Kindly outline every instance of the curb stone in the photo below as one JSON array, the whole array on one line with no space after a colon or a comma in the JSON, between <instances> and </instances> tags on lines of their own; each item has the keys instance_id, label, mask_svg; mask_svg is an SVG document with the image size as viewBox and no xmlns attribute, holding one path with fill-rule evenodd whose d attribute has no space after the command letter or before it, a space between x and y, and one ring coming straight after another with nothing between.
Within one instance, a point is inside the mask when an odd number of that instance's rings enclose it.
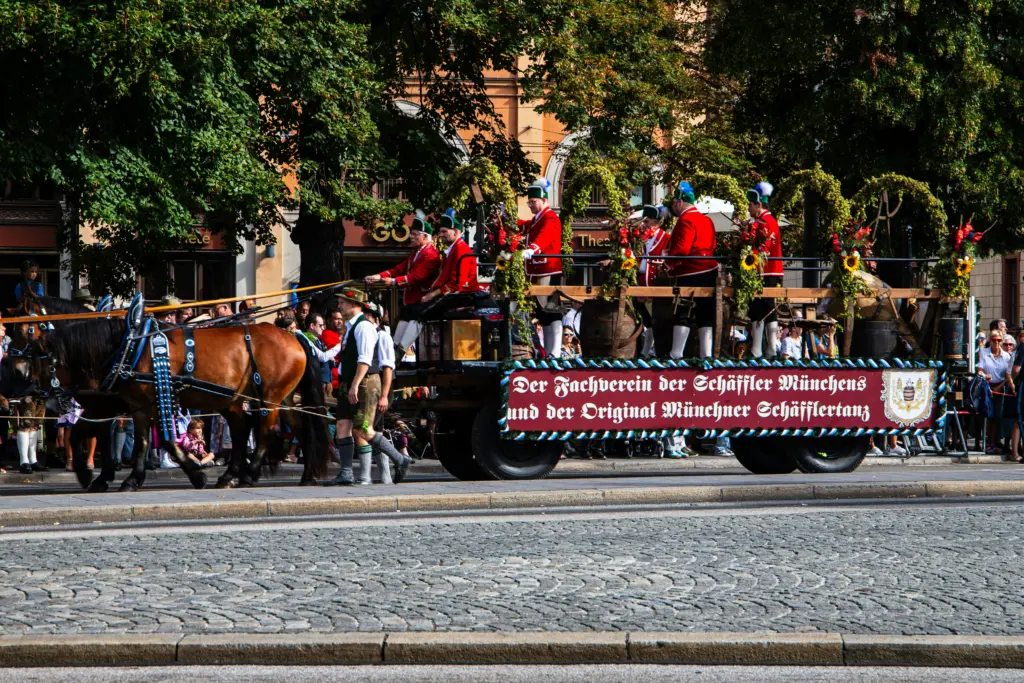
<instances>
[{"instance_id":1,"label":"curb stone","mask_svg":"<svg viewBox=\"0 0 1024 683\"><path fill-rule=\"evenodd\" d=\"M567 459L560 462L556 469L560 474L669 472L681 470L696 470L745 469L733 456L702 455L698 457L676 459L628 458L613 458L602 460ZM1002 460L1002 456L973 453L965 458L946 456L918 456L909 458L889 457L866 457L859 467L914 467L945 466L962 464L1015 465ZM76 479L73 473L52 466L51 471L29 474L10 472L0 475L0 485L56 483L74 483ZM177 468L147 471L147 481L188 481L183 472ZM415 474L428 475L443 475L447 472L437 460L422 460L416 462L410 471ZM283 477L297 477L302 466L292 465L283 465L279 475ZM212 478L225 472L226 467L215 467L205 471ZM337 471L332 463L330 472Z\"/></svg>"},{"instance_id":2,"label":"curb stone","mask_svg":"<svg viewBox=\"0 0 1024 683\"><path fill-rule=\"evenodd\" d=\"M115 666L221 664L246 665L402 664L576 664L597 663L846 666L944 666L1002 668L1024 668L1024 637L953 635L860 635L823 632L797 633L609 632L423 632L163 634L56 635L0 636L0 667Z\"/></svg>"},{"instance_id":3,"label":"curb stone","mask_svg":"<svg viewBox=\"0 0 1024 683\"><path fill-rule=\"evenodd\" d=\"M47 524L70 524L185 521L221 519L254 519L428 511L491 510L516 510L561 507L595 508L640 505L791 501L810 500L913 499L985 496L1024 496L1024 481L982 480L902 483L891 483L765 484L714 486L677 486L535 491L506 491L487 493L464 493L353 497L346 496L264 501L220 501L185 503L152 503L132 505L79 505L63 507L41 507L0 510L0 527L40 526L39 519L45 519Z\"/></svg>"}]
</instances>

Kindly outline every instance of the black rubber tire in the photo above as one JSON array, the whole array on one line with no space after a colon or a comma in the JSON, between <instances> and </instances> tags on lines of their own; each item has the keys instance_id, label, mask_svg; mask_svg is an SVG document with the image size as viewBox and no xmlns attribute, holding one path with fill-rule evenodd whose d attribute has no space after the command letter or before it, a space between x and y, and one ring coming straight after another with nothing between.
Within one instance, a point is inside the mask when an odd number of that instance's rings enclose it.
<instances>
[{"instance_id":1,"label":"black rubber tire","mask_svg":"<svg viewBox=\"0 0 1024 683\"><path fill-rule=\"evenodd\" d=\"M801 473L844 473L854 471L865 458L869 445L868 437L827 437L823 438L811 438L793 439L792 447L788 449Z\"/></svg>"},{"instance_id":2,"label":"black rubber tire","mask_svg":"<svg viewBox=\"0 0 1024 683\"><path fill-rule=\"evenodd\" d=\"M559 461L563 450L562 442L511 441L500 438L498 422L498 406L492 403L484 407L474 418L472 430L472 442L474 459L484 472L499 480L515 480L538 479L545 477L553 470Z\"/></svg>"},{"instance_id":3,"label":"black rubber tire","mask_svg":"<svg viewBox=\"0 0 1024 683\"><path fill-rule=\"evenodd\" d=\"M457 479L463 481L476 481L493 480L494 478L481 468L473 455L473 441L472 418L469 414L459 413L451 416L445 415L444 417L452 420L453 432L437 440L438 452L436 456L447 472Z\"/></svg>"},{"instance_id":4,"label":"black rubber tire","mask_svg":"<svg viewBox=\"0 0 1024 683\"><path fill-rule=\"evenodd\" d=\"M751 437L734 437L730 439L732 449L738 461L750 472L756 474L788 474L796 470L797 466L788 449L781 446L776 439Z\"/></svg>"}]
</instances>

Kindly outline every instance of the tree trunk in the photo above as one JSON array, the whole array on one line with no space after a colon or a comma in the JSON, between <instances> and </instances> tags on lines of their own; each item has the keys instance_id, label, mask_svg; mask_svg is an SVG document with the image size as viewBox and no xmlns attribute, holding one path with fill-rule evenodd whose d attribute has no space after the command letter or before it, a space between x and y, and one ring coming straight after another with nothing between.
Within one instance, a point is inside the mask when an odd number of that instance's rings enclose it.
<instances>
[{"instance_id":1,"label":"tree trunk","mask_svg":"<svg viewBox=\"0 0 1024 683\"><path fill-rule=\"evenodd\" d=\"M299 215L295 226L291 232L291 239L300 249L300 287L337 282L343 280L342 258L344 253L345 227L340 223L331 223L325 222L315 215L308 213L304 206L300 206ZM316 295L312 300L312 309L323 313L334 307L332 292Z\"/></svg>"}]
</instances>

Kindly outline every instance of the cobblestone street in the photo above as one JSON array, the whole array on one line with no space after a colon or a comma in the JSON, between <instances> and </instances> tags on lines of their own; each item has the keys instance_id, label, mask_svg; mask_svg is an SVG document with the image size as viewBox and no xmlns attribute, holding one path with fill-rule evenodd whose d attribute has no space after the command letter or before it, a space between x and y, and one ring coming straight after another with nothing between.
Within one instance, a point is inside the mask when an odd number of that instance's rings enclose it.
<instances>
[{"instance_id":1,"label":"cobblestone street","mask_svg":"<svg viewBox=\"0 0 1024 683\"><path fill-rule=\"evenodd\" d=\"M201 529L110 531L93 535L32 533L0 538L0 633L243 632L454 630L628 630L763 631L831 630L858 633L1019 634L1024 604L1021 589L1021 505L946 505L774 510L613 512L576 517L562 515L446 520L378 521Z\"/></svg>"}]
</instances>

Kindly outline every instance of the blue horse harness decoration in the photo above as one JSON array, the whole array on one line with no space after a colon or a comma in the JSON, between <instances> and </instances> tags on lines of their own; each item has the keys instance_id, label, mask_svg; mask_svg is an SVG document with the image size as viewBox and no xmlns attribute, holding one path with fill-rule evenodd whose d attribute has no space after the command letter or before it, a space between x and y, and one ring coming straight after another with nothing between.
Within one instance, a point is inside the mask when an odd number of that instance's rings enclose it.
<instances>
[{"instance_id":1,"label":"blue horse harness decoration","mask_svg":"<svg viewBox=\"0 0 1024 683\"><path fill-rule=\"evenodd\" d=\"M167 337L153 318L144 316L144 303L141 293L136 293L129 306L126 317L126 328L118 355L103 384L103 390L112 391L121 380L133 379L139 382L154 384L161 437L169 441L178 438L176 418L179 408L177 398L178 391L187 388L227 397L236 396L234 389L196 378L194 374L196 367L196 345L193 327L180 327L184 348L184 360L181 375L172 375L170 364L170 345ZM264 416L269 414L264 401L262 379L257 366L248 325L243 325L244 337L260 414ZM148 337L153 372L138 372L136 369L144 351Z\"/></svg>"}]
</instances>

